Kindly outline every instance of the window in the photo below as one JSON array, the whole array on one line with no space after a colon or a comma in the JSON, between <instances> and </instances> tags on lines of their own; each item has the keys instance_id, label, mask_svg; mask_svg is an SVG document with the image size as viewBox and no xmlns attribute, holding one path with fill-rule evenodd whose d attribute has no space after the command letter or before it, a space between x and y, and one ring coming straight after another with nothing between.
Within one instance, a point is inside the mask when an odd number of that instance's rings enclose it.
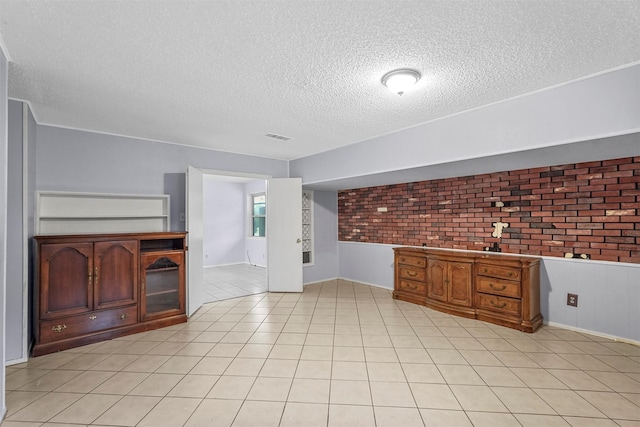
<instances>
[{"instance_id":1,"label":"window","mask_svg":"<svg viewBox=\"0 0 640 427\"><path fill-rule=\"evenodd\" d=\"M303 190L302 193L302 240L303 264L312 264L313 262L312 254L313 242L313 191Z\"/></svg>"},{"instance_id":2,"label":"window","mask_svg":"<svg viewBox=\"0 0 640 427\"><path fill-rule=\"evenodd\" d=\"M251 204L252 202L251 217L252 227L251 236L256 237L265 237L266 223L266 198L265 193L251 195Z\"/></svg>"}]
</instances>

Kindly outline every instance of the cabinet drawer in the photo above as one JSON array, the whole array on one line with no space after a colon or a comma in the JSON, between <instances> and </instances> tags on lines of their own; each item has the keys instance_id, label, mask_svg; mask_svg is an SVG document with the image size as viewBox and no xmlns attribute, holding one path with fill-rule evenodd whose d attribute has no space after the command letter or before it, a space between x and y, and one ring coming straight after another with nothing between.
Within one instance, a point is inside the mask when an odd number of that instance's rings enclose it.
<instances>
[{"instance_id":1,"label":"cabinet drawer","mask_svg":"<svg viewBox=\"0 0 640 427\"><path fill-rule=\"evenodd\" d=\"M516 282L481 276L478 276L476 286L477 291L498 295L520 298L521 294L521 287L520 282Z\"/></svg>"},{"instance_id":2,"label":"cabinet drawer","mask_svg":"<svg viewBox=\"0 0 640 427\"><path fill-rule=\"evenodd\" d=\"M520 269L515 268L503 267L494 265L486 264L478 264L478 274L488 276L510 280L513 280L517 281L521 280L521 273Z\"/></svg>"},{"instance_id":3,"label":"cabinet drawer","mask_svg":"<svg viewBox=\"0 0 640 427\"><path fill-rule=\"evenodd\" d=\"M400 266L399 269L399 277L402 278L417 281L426 281L426 269L422 268L423 269Z\"/></svg>"},{"instance_id":4,"label":"cabinet drawer","mask_svg":"<svg viewBox=\"0 0 640 427\"><path fill-rule=\"evenodd\" d=\"M478 293L476 295L476 308L486 310L488 310L514 316L520 316L521 312L521 302L520 300L493 295Z\"/></svg>"},{"instance_id":5,"label":"cabinet drawer","mask_svg":"<svg viewBox=\"0 0 640 427\"><path fill-rule=\"evenodd\" d=\"M422 282L416 282L408 280L404 280L400 279L396 290L401 292L414 294L422 296L426 296L426 283Z\"/></svg>"},{"instance_id":6,"label":"cabinet drawer","mask_svg":"<svg viewBox=\"0 0 640 427\"><path fill-rule=\"evenodd\" d=\"M64 317L59 319L40 322L40 342L45 343L84 335L103 330L137 323L137 306L131 306L129 307L98 311L76 316Z\"/></svg>"},{"instance_id":7,"label":"cabinet drawer","mask_svg":"<svg viewBox=\"0 0 640 427\"><path fill-rule=\"evenodd\" d=\"M425 267L426 265L426 258L420 257L409 256L403 255L399 255L398 259L398 263L400 264L418 267Z\"/></svg>"}]
</instances>

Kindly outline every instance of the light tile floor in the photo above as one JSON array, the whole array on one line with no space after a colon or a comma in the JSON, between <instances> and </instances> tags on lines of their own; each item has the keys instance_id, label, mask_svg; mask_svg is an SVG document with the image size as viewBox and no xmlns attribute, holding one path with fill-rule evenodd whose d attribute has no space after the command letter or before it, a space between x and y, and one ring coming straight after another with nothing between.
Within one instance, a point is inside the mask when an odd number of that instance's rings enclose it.
<instances>
[{"instance_id":1,"label":"light tile floor","mask_svg":"<svg viewBox=\"0 0 640 427\"><path fill-rule=\"evenodd\" d=\"M474 320L451 316L416 305L392 300L390 291L339 280L306 286L302 294L260 294L208 304L183 324L31 359L27 363L6 368L8 417L1 427L54 426L397 426L522 426L613 426L640 426L640 347L548 326L531 335Z\"/></svg>"},{"instance_id":2,"label":"light tile floor","mask_svg":"<svg viewBox=\"0 0 640 427\"><path fill-rule=\"evenodd\" d=\"M266 268L245 263L223 266L203 268L203 275L204 291L208 302L213 302L255 294L267 292Z\"/></svg>"}]
</instances>

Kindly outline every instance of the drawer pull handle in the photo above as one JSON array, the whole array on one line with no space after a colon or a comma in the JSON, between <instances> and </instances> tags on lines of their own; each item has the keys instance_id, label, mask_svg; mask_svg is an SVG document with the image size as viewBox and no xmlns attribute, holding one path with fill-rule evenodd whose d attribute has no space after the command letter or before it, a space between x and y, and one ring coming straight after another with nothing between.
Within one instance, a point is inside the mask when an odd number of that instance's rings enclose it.
<instances>
[{"instance_id":1,"label":"drawer pull handle","mask_svg":"<svg viewBox=\"0 0 640 427\"><path fill-rule=\"evenodd\" d=\"M405 262L405 258L403 257L401 257L400 260L401 262Z\"/></svg>"},{"instance_id":2,"label":"drawer pull handle","mask_svg":"<svg viewBox=\"0 0 640 427\"><path fill-rule=\"evenodd\" d=\"M417 276L417 272L409 271L408 270L407 274L412 277L413 277Z\"/></svg>"},{"instance_id":3,"label":"drawer pull handle","mask_svg":"<svg viewBox=\"0 0 640 427\"><path fill-rule=\"evenodd\" d=\"M415 285L408 285L407 287L408 289L413 291L417 290L417 286Z\"/></svg>"},{"instance_id":4,"label":"drawer pull handle","mask_svg":"<svg viewBox=\"0 0 640 427\"><path fill-rule=\"evenodd\" d=\"M90 317L89 315L89 320L94 320L98 317L95 315L91 315Z\"/></svg>"},{"instance_id":5,"label":"drawer pull handle","mask_svg":"<svg viewBox=\"0 0 640 427\"><path fill-rule=\"evenodd\" d=\"M51 328L54 333L60 333L66 329L68 327L64 324L60 325L57 325Z\"/></svg>"},{"instance_id":6,"label":"drawer pull handle","mask_svg":"<svg viewBox=\"0 0 640 427\"><path fill-rule=\"evenodd\" d=\"M510 277L512 277L514 273L513 272L509 272L508 275Z\"/></svg>"},{"instance_id":7,"label":"drawer pull handle","mask_svg":"<svg viewBox=\"0 0 640 427\"><path fill-rule=\"evenodd\" d=\"M493 307L498 308L503 308L507 306L507 303L497 304L496 302L492 301L490 301L490 303Z\"/></svg>"},{"instance_id":8,"label":"drawer pull handle","mask_svg":"<svg viewBox=\"0 0 640 427\"><path fill-rule=\"evenodd\" d=\"M124 320L125 319L129 316L125 313L120 315L120 319Z\"/></svg>"},{"instance_id":9,"label":"drawer pull handle","mask_svg":"<svg viewBox=\"0 0 640 427\"><path fill-rule=\"evenodd\" d=\"M498 291L502 291L506 289L506 285L503 285L500 287L499 288L493 285L495 284L491 283L489 285L491 289Z\"/></svg>"}]
</instances>

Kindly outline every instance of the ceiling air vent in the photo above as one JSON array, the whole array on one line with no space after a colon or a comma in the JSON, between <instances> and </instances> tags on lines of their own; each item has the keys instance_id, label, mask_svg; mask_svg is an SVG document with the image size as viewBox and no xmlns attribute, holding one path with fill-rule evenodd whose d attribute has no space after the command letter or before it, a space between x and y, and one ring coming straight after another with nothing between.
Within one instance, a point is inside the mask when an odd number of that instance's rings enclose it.
<instances>
[{"instance_id":1,"label":"ceiling air vent","mask_svg":"<svg viewBox=\"0 0 640 427\"><path fill-rule=\"evenodd\" d=\"M266 136L266 137L283 141L287 141L291 139L290 137L282 136L283 135L271 134L272 133L264 135Z\"/></svg>"}]
</instances>

